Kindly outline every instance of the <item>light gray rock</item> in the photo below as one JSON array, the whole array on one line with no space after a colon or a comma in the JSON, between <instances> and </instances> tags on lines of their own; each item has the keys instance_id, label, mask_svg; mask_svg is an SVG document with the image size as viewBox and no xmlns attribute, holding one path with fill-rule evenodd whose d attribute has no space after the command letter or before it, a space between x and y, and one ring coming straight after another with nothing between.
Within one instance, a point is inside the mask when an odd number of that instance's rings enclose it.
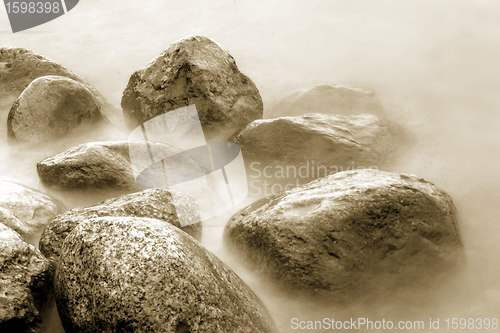
<instances>
[{"instance_id":1,"label":"light gray rock","mask_svg":"<svg viewBox=\"0 0 500 333\"><path fill-rule=\"evenodd\" d=\"M239 254L242 260L285 291L298 296L314 296L316 300L342 303L382 297L412 288L425 288L435 283L442 283L463 263L464 255L454 204L448 194L431 183L412 175L391 173L372 170L358 170L338 173L312 182L283 193L265 198L243 209L233 216L226 226L224 233L224 242L230 251Z\"/></svg>"},{"instance_id":2,"label":"light gray rock","mask_svg":"<svg viewBox=\"0 0 500 333\"><path fill-rule=\"evenodd\" d=\"M266 310L257 297L240 278L221 261L192 238L177 228L161 221L143 218L115 218L108 217L87 220L78 225L67 237L63 244L60 267L57 272L55 287L57 306L66 332L227 332L274 332L274 326Z\"/></svg>"},{"instance_id":3,"label":"light gray rock","mask_svg":"<svg viewBox=\"0 0 500 333\"><path fill-rule=\"evenodd\" d=\"M27 332L32 327L36 327L41 321L41 310L47 293L51 289L52 279L49 269L49 261L33 246L25 242L18 233L0 222L0 331L7 333Z\"/></svg>"},{"instance_id":4,"label":"light gray rock","mask_svg":"<svg viewBox=\"0 0 500 333\"><path fill-rule=\"evenodd\" d=\"M262 118L263 106L261 97L255 85L247 76L240 72L232 56L218 44L205 36L189 36L172 44L161 54L150 62L144 67L133 73L123 94L121 103L126 120L131 128L135 128L146 121L164 113L193 104L196 106L205 135L210 141L224 141L239 129L245 126L253 120Z\"/></svg>"},{"instance_id":5,"label":"light gray rock","mask_svg":"<svg viewBox=\"0 0 500 333\"><path fill-rule=\"evenodd\" d=\"M37 247L39 242L40 236L50 222L58 215L67 210L63 203L43 193L23 185L9 181L0 181L0 222L18 232L25 241Z\"/></svg>"},{"instance_id":6,"label":"light gray rock","mask_svg":"<svg viewBox=\"0 0 500 333\"><path fill-rule=\"evenodd\" d=\"M107 123L104 119L93 95L84 85L71 79L59 76L45 76L36 79L25 89L13 105L8 115L7 124L9 142L29 146L41 146L72 135L83 135Z\"/></svg>"},{"instance_id":7,"label":"light gray rock","mask_svg":"<svg viewBox=\"0 0 500 333\"><path fill-rule=\"evenodd\" d=\"M297 92L285 97L280 101L276 105L266 112L265 118L274 118L288 116L297 116L309 113L317 113L347 115L371 114L379 116L383 116L385 112L375 92L371 89L331 84L333 85L319 85L307 90Z\"/></svg>"}]
</instances>

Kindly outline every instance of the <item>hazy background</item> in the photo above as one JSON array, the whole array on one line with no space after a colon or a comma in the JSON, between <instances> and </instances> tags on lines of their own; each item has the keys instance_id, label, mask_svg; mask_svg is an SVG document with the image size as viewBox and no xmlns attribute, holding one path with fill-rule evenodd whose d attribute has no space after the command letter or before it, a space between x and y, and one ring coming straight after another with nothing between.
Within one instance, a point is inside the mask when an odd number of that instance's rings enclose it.
<instances>
[{"instance_id":1,"label":"hazy background","mask_svg":"<svg viewBox=\"0 0 500 333\"><path fill-rule=\"evenodd\" d=\"M132 73L155 57L174 41L191 34L202 34L216 40L232 54L241 70L253 80L259 89L267 109L287 94L322 83L345 83L372 87L377 91L391 118L404 125L415 134L417 143L392 170L413 173L432 181L452 195L460 215L460 225L468 259L468 270L464 277L439 298L420 307L412 307L412 298L379 309L355 314L375 320L399 320L403 318L428 321L429 317L445 319L449 317L482 318L500 316L500 270L498 254L500 249L499 197L500 123L500 2L491 0L462 1L346 0L341 1L295 0L280 1L266 0L219 0L215 1L187 0L144 1L134 0L81 0L77 7L58 19L25 32L12 34L5 10L0 10L0 45L25 47L61 63L90 82L112 103L119 107L121 95ZM243 271L239 271L264 301L282 330L290 332L290 319L312 320L318 312L273 296ZM0 168L2 178L11 178L36 187L36 179L12 172L16 167L5 162ZM219 255L225 257L217 238L205 237L204 244ZM334 317L350 318L355 310L347 309L340 313L329 313Z\"/></svg>"}]
</instances>

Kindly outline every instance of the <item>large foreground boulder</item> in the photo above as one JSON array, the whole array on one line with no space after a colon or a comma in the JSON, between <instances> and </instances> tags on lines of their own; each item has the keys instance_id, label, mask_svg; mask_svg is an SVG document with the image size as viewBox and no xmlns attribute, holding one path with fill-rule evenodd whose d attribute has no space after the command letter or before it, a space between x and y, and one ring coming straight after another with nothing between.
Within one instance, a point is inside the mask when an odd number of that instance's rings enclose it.
<instances>
[{"instance_id":1,"label":"large foreground boulder","mask_svg":"<svg viewBox=\"0 0 500 333\"><path fill-rule=\"evenodd\" d=\"M112 216L117 217L123 216L136 217L144 217L157 219L175 226L186 232L199 241L201 241L202 233L202 224L199 219L198 208L194 202L189 199L186 195L175 191L164 189L153 189L130 194L107 200L97 205L85 208L76 208L58 216L50 224L43 233L40 240L40 249L46 258L50 259L52 264L55 265L61 253L62 244L69 233L79 224L84 221L92 218ZM192 224L181 225L181 219L187 220L193 222Z\"/></svg>"},{"instance_id":2,"label":"large foreground boulder","mask_svg":"<svg viewBox=\"0 0 500 333\"><path fill-rule=\"evenodd\" d=\"M272 118L288 116L297 116L309 113L318 113L348 115L371 114L379 116L383 116L385 112L375 92L371 89L354 87L342 85L319 85L310 89L297 92L285 97L267 112L265 118Z\"/></svg>"},{"instance_id":3,"label":"large foreground boulder","mask_svg":"<svg viewBox=\"0 0 500 333\"><path fill-rule=\"evenodd\" d=\"M263 105L261 97L255 85L247 76L240 72L232 56L218 44L205 36L190 36L176 42L169 46L163 53L132 75L124 92L121 105L128 124L131 128L136 127L148 120L170 111L190 105L195 105L204 131L207 138L212 141L224 141L239 129L245 126L253 120L262 118L263 110Z\"/></svg>"},{"instance_id":4,"label":"large foreground boulder","mask_svg":"<svg viewBox=\"0 0 500 333\"><path fill-rule=\"evenodd\" d=\"M25 241L37 247L39 242L40 236L50 222L58 215L67 210L63 203L43 193L23 185L10 181L0 181L0 222L17 231Z\"/></svg>"},{"instance_id":5,"label":"large foreground boulder","mask_svg":"<svg viewBox=\"0 0 500 333\"><path fill-rule=\"evenodd\" d=\"M250 332L274 332L274 326L266 310L257 297L235 273L216 257L178 228L157 220L142 218L108 218L89 219L78 225L68 236L64 242L55 284L57 307L66 332Z\"/></svg>"},{"instance_id":6,"label":"large foreground boulder","mask_svg":"<svg viewBox=\"0 0 500 333\"><path fill-rule=\"evenodd\" d=\"M88 131L96 129L96 127L105 123L99 107L91 92L83 84L71 79L59 76L45 76L36 79L26 88L13 105L8 116L7 125L10 142L27 146L47 144L70 135L88 135Z\"/></svg>"},{"instance_id":7,"label":"large foreground boulder","mask_svg":"<svg viewBox=\"0 0 500 333\"><path fill-rule=\"evenodd\" d=\"M0 113L7 112L10 110L13 104L19 96L28 86L34 79L44 76L54 75L66 77L74 80L84 85L87 89L91 91L99 107L104 114L111 117L117 112L116 108L106 101L104 97L92 86L84 81L81 77L57 63L49 59L24 48L12 47L2 47L0 50Z\"/></svg>"},{"instance_id":8,"label":"large foreground boulder","mask_svg":"<svg viewBox=\"0 0 500 333\"><path fill-rule=\"evenodd\" d=\"M387 157L394 147L394 138L390 127L383 120L373 115L348 116L319 114L312 113L307 115L254 121L234 136L231 140L241 147L246 164L250 166L249 176L256 178L265 173L265 177L270 182L294 178L301 184L332 173L359 168L372 168L376 169L383 165Z\"/></svg>"},{"instance_id":9,"label":"large foreground boulder","mask_svg":"<svg viewBox=\"0 0 500 333\"><path fill-rule=\"evenodd\" d=\"M36 326L40 323L41 319L40 313L45 299L46 293L51 290L50 287L52 283L49 267L49 261L33 246L25 242L18 233L6 226L0 223L0 332L5 333L10 333L27 332L31 326Z\"/></svg>"},{"instance_id":10,"label":"large foreground boulder","mask_svg":"<svg viewBox=\"0 0 500 333\"><path fill-rule=\"evenodd\" d=\"M427 286L436 281L445 281L444 277L463 262L463 250L453 201L446 193L432 184L416 176L369 170L357 170L338 173L296 188L278 195L267 197L245 208L233 216L225 228L224 237L225 243L231 250L240 254L245 262L268 278L277 286L297 295L312 296L332 302L346 302L383 295L387 292L403 291L409 286Z\"/></svg>"}]
</instances>

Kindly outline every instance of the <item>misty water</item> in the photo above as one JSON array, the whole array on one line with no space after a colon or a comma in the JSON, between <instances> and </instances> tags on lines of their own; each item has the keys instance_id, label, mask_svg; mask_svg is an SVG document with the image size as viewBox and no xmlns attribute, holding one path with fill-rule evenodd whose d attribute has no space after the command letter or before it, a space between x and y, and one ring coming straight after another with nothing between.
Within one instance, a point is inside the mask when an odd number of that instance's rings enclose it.
<instances>
[{"instance_id":1,"label":"misty water","mask_svg":"<svg viewBox=\"0 0 500 333\"><path fill-rule=\"evenodd\" d=\"M264 302L281 332L293 332L290 319L319 320L325 317L340 319L368 317L372 320L423 320L427 332L429 319L441 319L441 331L446 331L443 321L447 318L497 318L500 305L500 280L498 204L500 197L500 178L498 174L500 158L500 82L497 77L500 70L500 3L488 0L466 1L412 1L370 0L332 1L302 0L287 1L259 0L204 1L184 0L149 1L113 0L82 0L71 12L51 22L24 32L12 34L5 11L0 11L0 45L22 47L32 50L66 66L97 88L118 109L122 93L132 73L158 55L174 41L191 34L203 34L213 39L230 51L241 71L253 80L262 95L265 111L287 94L319 84L345 84L375 88L389 118L405 127L413 139L413 145L400 152L398 162L385 170L417 174L448 192L458 209L460 227L467 258L467 268L463 274L429 295L410 296L384 303L375 308L354 306L338 308L307 304L277 293L225 253L221 241L222 229L234 210L206 222L202 243L232 267ZM5 136L7 114L2 114L4 124L0 133L1 178L13 180L43 190L36 174L35 163L53 153L48 151L20 151L8 147ZM89 205L104 199L110 193L53 193L72 207ZM111 118L119 129L105 136L110 140L126 139L127 135L120 115ZM62 332L54 311L48 322L48 332Z\"/></svg>"}]
</instances>

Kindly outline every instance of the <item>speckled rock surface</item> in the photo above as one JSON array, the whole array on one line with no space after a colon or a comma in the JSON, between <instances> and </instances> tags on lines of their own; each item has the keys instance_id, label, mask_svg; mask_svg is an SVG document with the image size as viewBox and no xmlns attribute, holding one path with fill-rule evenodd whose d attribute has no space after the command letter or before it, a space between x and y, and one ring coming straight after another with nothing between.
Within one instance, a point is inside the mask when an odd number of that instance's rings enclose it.
<instances>
[{"instance_id":1,"label":"speckled rock surface","mask_svg":"<svg viewBox=\"0 0 500 333\"><path fill-rule=\"evenodd\" d=\"M95 206L84 208L76 208L58 216L51 223L45 230L42 235L40 241L40 251L55 265L61 253L62 244L67 236L79 223L92 218L111 216L117 217L121 216L154 218L168 223L177 227L181 228L177 207L184 208L180 213L189 218L194 222L199 220L198 210L196 204L189 200L189 198L181 193L165 189L152 189L125 195L120 197L107 200ZM182 230L201 242L202 232L202 221L182 227Z\"/></svg>"},{"instance_id":2,"label":"speckled rock surface","mask_svg":"<svg viewBox=\"0 0 500 333\"><path fill-rule=\"evenodd\" d=\"M124 189L134 191L142 190L136 184L133 169L130 161L129 146L133 146L135 162L139 162L146 167L152 163L146 149L141 149L144 144L132 141L118 141L116 142L96 142L79 145L68 150L37 163L37 171L41 181L47 187L59 190L76 189L88 189L92 188L101 189ZM151 147L157 152L169 155L180 153L176 148L163 144L151 143ZM201 166L186 155L178 154L178 164L188 165L192 167Z\"/></svg>"},{"instance_id":3,"label":"speckled rock surface","mask_svg":"<svg viewBox=\"0 0 500 333\"><path fill-rule=\"evenodd\" d=\"M44 76L53 75L61 76L69 78L81 83L92 92L102 112L109 118L113 118L118 111L110 104L105 99L94 87L84 81L81 77L67 69L61 65L49 59L24 48L12 47L0 47L0 113L7 112L11 109L12 105L23 91L34 79Z\"/></svg>"},{"instance_id":4,"label":"speckled rock surface","mask_svg":"<svg viewBox=\"0 0 500 333\"><path fill-rule=\"evenodd\" d=\"M0 223L0 332L10 333L27 332L30 326L35 325L40 322L40 311L44 300L45 294L50 288L52 276L49 273L49 261L33 246L27 243L21 238L19 234L10 228Z\"/></svg>"},{"instance_id":5,"label":"speckled rock surface","mask_svg":"<svg viewBox=\"0 0 500 333\"><path fill-rule=\"evenodd\" d=\"M385 112L381 103L373 90L365 88L361 88L342 85L319 85L310 89L297 92L285 97L274 106L266 112L265 118L274 118L286 116L297 116L309 113L317 113L347 115L371 114L379 116L383 116Z\"/></svg>"},{"instance_id":6,"label":"speckled rock surface","mask_svg":"<svg viewBox=\"0 0 500 333\"><path fill-rule=\"evenodd\" d=\"M443 191L427 181L412 175L391 173L372 170L358 170L338 173L315 181L278 195L265 198L245 208L233 216L226 226L224 233L225 245L249 262L250 267L259 271L281 288L296 295L313 295L318 299L327 299L334 302L349 302L383 292L401 290L409 286L424 286L435 281L443 281L450 271L460 266L464 257L454 205L451 198Z\"/></svg>"},{"instance_id":7,"label":"speckled rock surface","mask_svg":"<svg viewBox=\"0 0 500 333\"><path fill-rule=\"evenodd\" d=\"M106 123L102 115L99 107L91 92L82 84L71 79L59 76L45 76L36 79L25 89L13 105L8 116L7 123L9 143L20 144L24 146L43 145L60 139L70 135L78 134L82 135Z\"/></svg>"},{"instance_id":8,"label":"speckled rock surface","mask_svg":"<svg viewBox=\"0 0 500 333\"><path fill-rule=\"evenodd\" d=\"M246 164L257 162L252 167L263 169L268 166L273 166L270 172L268 168L267 174L271 175L278 171L278 167L285 169L289 166L306 167L308 177L296 176L302 183L332 173L360 167L369 168L379 168L394 147L394 139L388 125L378 117L371 115L347 116L319 114L313 113L295 117L284 117L266 120L256 120L234 136L231 140L241 147ZM292 175L298 174L298 167L294 173L288 172ZM301 175L307 175L304 170Z\"/></svg>"},{"instance_id":9,"label":"speckled rock surface","mask_svg":"<svg viewBox=\"0 0 500 333\"><path fill-rule=\"evenodd\" d=\"M156 220L141 218L108 218L89 219L78 225L68 236L63 245L60 266L56 278L56 302L64 327L67 332L257 332L273 332L274 328L267 311L256 296L238 276L216 257L186 234L173 226Z\"/></svg>"},{"instance_id":10,"label":"speckled rock surface","mask_svg":"<svg viewBox=\"0 0 500 333\"><path fill-rule=\"evenodd\" d=\"M54 218L56 216L67 210L64 204L57 200L43 193L23 185L9 181L0 181L0 222L10 227L20 234L25 241L37 247L41 233Z\"/></svg>"},{"instance_id":11,"label":"speckled rock surface","mask_svg":"<svg viewBox=\"0 0 500 333\"><path fill-rule=\"evenodd\" d=\"M239 129L256 119L262 119L263 105L261 97L255 85L247 76L240 72L232 56L220 46L209 38L202 36L189 36L170 45L163 53L132 75L123 94L121 106L129 126L133 129L146 121L164 113L192 104L196 106L205 135L210 141L224 141Z\"/></svg>"}]
</instances>

